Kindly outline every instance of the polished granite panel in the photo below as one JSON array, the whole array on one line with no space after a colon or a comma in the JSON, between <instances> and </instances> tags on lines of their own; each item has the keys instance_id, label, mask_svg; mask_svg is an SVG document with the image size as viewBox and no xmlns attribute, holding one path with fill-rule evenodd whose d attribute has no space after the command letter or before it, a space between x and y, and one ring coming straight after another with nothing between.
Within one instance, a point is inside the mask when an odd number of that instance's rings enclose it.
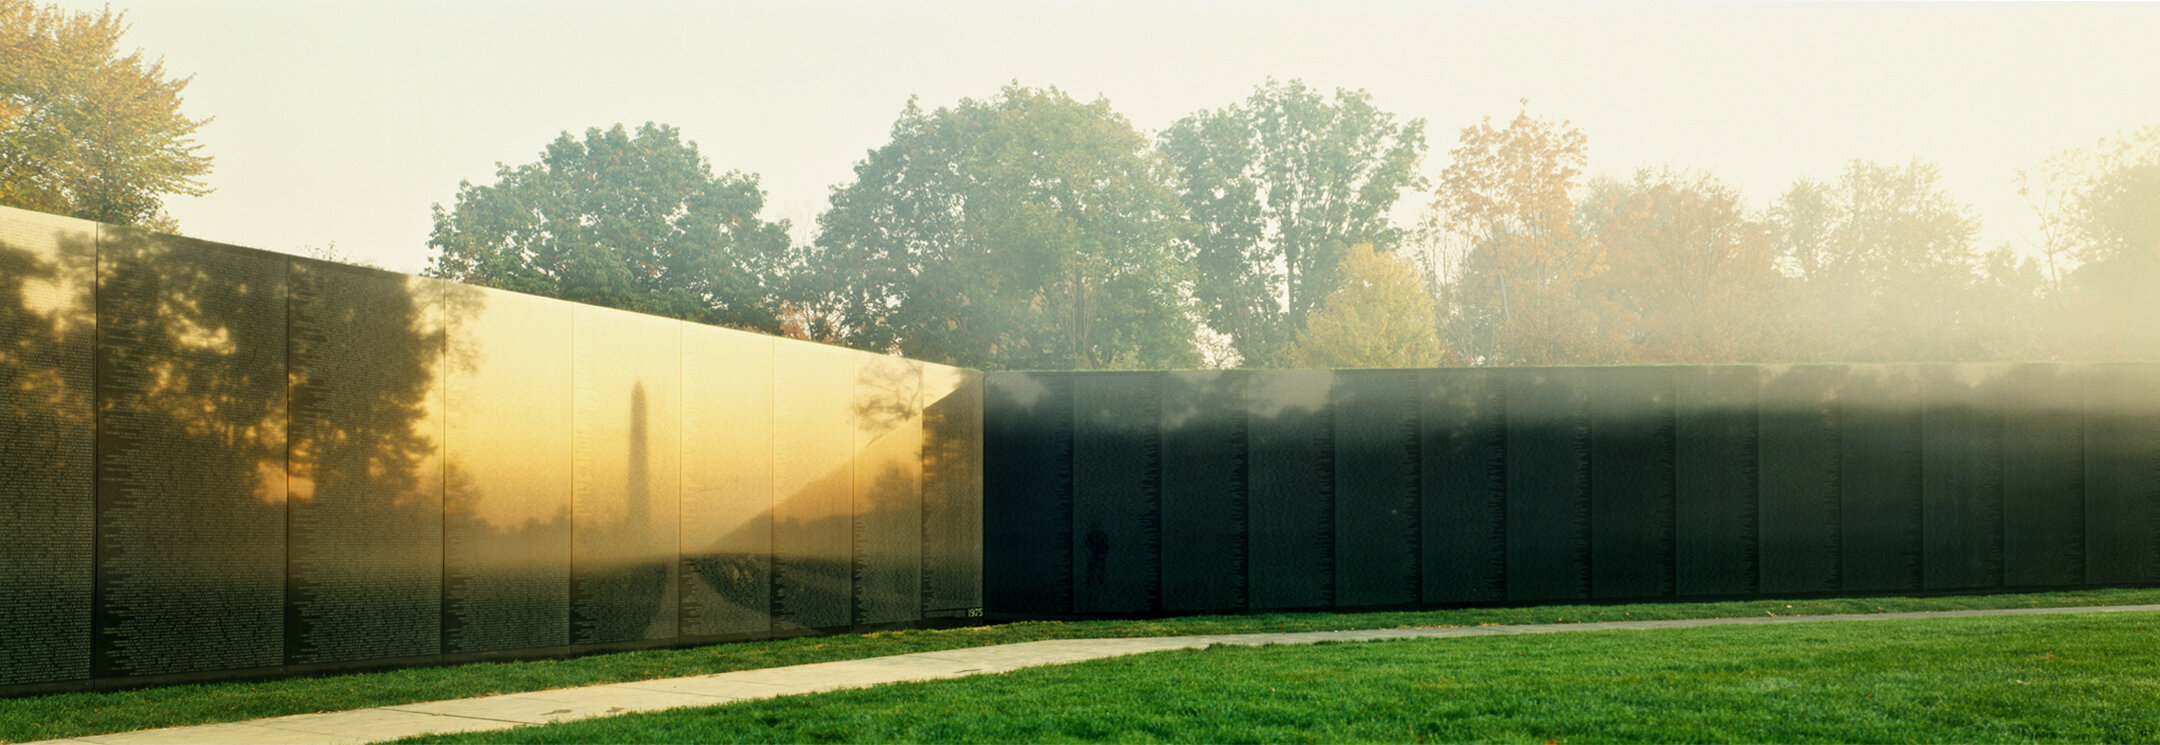
<instances>
[{"instance_id":1,"label":"polished granite panel","mask_svg":"<svg viewBox=\"0 0 2160 745\"><path fill-rule=\"evenodd\" d=\"M984 537L984 431L984 376L983 372L925 362L923 366L923 411L922 506L923 610L926 614L980 614L983 608Z\"/></svg>"},{"instance_id":2,"label":"polished granite panel","mask_svg":"<svg viewBox=\"0 0 2160 745\"><path fill-rule=\"evenodd\" d=\"M1592 596L1600 598L1663 598L1675 593L1675 392L1671 366L1627 366L1586 370L1588 393Z\"/></svg>"},{"instance_id":3,"label":"polished granite panel","mask_svg":"<svg viewBox=\"0 0 2160 745\"><path fill-rule=\"evenodd\" d=\"M1758 573L1758 368L1750 366L1692 366L1674 368L1674 590L1681 596L1719 596L1755 593Z\"/></svg>"},{"instance_id":4,"label":"polished granite panel","mask_svg":"<svg viewBox=\"0 0 2160 745\"><path fill-rule=\"evenodd\" d=\"M1506 370L1507 588L1509 601L1541 601L1588 597L1590 560L1587 404L1584 371L1567 367Z\"/></svg>"},{"instance_id":5,"label":"polished granite panel","mask_svg":"<svg viewBox=\"0 0 2160 745\"><path fill-rule=\"evenodd\" d=\"M1443 369L1425 371L1420 407L1422 600L1427 603L1488 602L1506 598L1506 392L1500 373L1485 369Z\"/></svg>"},{"instance_id":6,"label":"polished granite panel","mask_svg":"<svg viewBox=\"0 0 2160 745\"><path fill-rule=\"evenodd\" d=\"M571 642L581 644L670 639L678 634L680 503L681 322L590 305L574 311L573 356L573 438Z\"/></svg>"},{"instance_id":7,"label":"polished granite panel","mask_svg":"<svg viewBox=\"0 0 2160 745\"><path fill-rule=\"evenodd\" d=\"M774 351L774 337L699 325L683 326L682 368L683 372L681 547L681 634L690 636L765 634L771 631L772 570Z\"/></svg>"},{"instance_id":8,"label":"polished granite panel","mask_svg":"<svg viewBox=\"0 0 2160 745\"><path fill-rule=\"evenodd\" d=\"M984 445L984 589L987 612L1007 614L1070 614L1073 591L1073 444L1072 373L994 372L985 374Z\"/></svg>"},{"instance_id":9,"label":"polished granite panel","mask_svg":"<svg viewBox=\"0 0 2160 745\"><path fill-rule=\"evenodd\" d=\"M2118 363L2084 367L2085 391L2085 583L2106 585L2160 582L2160 365L2148 363Z\"/></svg>"},{"instance_id":10,"label":"polished granite panel","mask_svg":"<svg viewBox=\"0 0 2160 745\"><path fill-rule=\"evenodd\" d=\"M1217 611L1244 609L1247 580L1246 436L1244 395L1247 372L1211 371L1166 371L1159 379L1162 541L1162 609L1168 611Z\"/></svg>"},{"instance_id":11,"label":"polished granite panel","mask_svg":"<svg viewBox=\"0 0 2160 745\"><path fill-rule=\"evenodd\" d=\"M1757 458L1759 482L1759 591L1768 594L1834 592L1840 587L1839 415L1838 384L1844 380L1843 366L1764 366L1762 370Z\"/></svg>"},{"instance_id":12,"label":"polished granite panel","mask_svg":"<svg viewBox=\"0 0 2160 745\"><path fill-rule=\"evenodd\" d=\"M570 622L573 395L571 355L573 304L498 290L453 286L447 289L447 469L445 503L444 652L467 653L563 646L569 643Z\"/></svg>"},{"instance_id":13,"label":"polished granite panel","mask_svg":"<svg viewBox=\"0 0 2160 745\"><path fill-rule=\"evenodd\" d=\"M93 676L112 677L275 667L283 663L286 547L287 258L281 255L108 226L100 237L97 390L98 603L93 636Z\"/></svg>"},{"instance_id":14,"label":"polished granite panel","mask_svg":"<svg viewBox=\"0 0 2160 745\"><path fill-rule=\"evenodd\" d=\"M1841 586L1847 592L1917 591L1921 585L1922 519L1920 378L1918 367L1906 365L1852 365L1839 385L1840 413L1839 421Z\"/></svg>"},{"instance_id":15,"label":"polished granite panel","mask_svg":"<svg viewBox=\"0 0 2160 745\"><path fill-rule=\"evenodd\" d=\"M444 355L443 282L346 265L295 258L290 260L288 363L290 381L288 571L286 596L285 661L292 665L435 655L441 652L443 532Z\"/></svg>"},{"instance_id":16,"label":"polished granite panel","mask_svg":"<svg viewBox=\"0 0 2160 745\"><path fill-rule=\"evenodd\" d=\"M0 465L0 524L10 533L0 546L0 622L0 686L82 680L90 675L95 532L94 407L93 363L97 332L94 299L97 223L0 207Z\"/></svg>"},{"instance_id":17,"label":"polished granite panel","mask_svg":"<svg viewBox=\"0 0 2160 745\"><path fill-rule=\"evenodd\" d=\"M2002 489L2002 408L1998 381L2004 365L1931 365L1920 368L1921 459L1920 464L1922 531L1922 587L1927 590L1982 589L2001 585Z\"/></svg>"},{"instance_id":18,"label":"polished granite panel","mask_svg":"<svg viewBox=\"0 0 2160 745\"><path fill-rule=\"evenodd\" d=\"M1327 370L1261 370L1248 373L1246 403L1248 443L1249 603L1252 609L1317 608L1333 603L1334 529L1331 396L1336 374Z\"/></svg>"},{"instance_id":19,"label":"polished granite panel","mask_svg":"<svg viewBox=\"0 0 2160 745\"><path fill-rule=\"evenodd\" d=\"M1336 607L1408 605L1419 601L1421 594L1419 550L1420 458L1419 380L1415 370L1356 370L1337 372L1333 398L1334 583Z\"/></svg>"},{"instance_id":20,"label":"polished granite panel","mask_svg":"<svg viewBox=\"0 0 2160 745\"><path fill-rule=\"evenodd\" d=\"M2086 564L2085 537L2084 383L2086 366L2050 364L2013 365L2003 378L2003 584L2012 588L2069 586L2083 583Z\"/></svg>"},{"instance_id":21,"label":"polished granite panel","mask_svg":"<svg viewBox=\"0 0 2160 745\"><path fill-rule=\"evenodd\" d=\"M1159 609L1160 531L1160 457L1156 385L1160 374L1151 372L1093 373L1075 378L1073 385L1073 517L1074 611L1080 613L1135 612Z\"/></svg>"},{"instance_id":22,"label":"polished granite panel","mask_svg":"<svg viewBox=\"0 0 2160 745\"><path fill-rule=\"evenodd\" d=\"M780 631L845 628L851 624L854 510L855 351L807 343L777 343L775 348L774 405L774 629Z\"/></svg>"},{"instance_id":23,"label":"polished granite panel","mask_svg":"<svg viewBox=\"0 0 2160 745\"><path fill-rule=\"evenodd\" d=\"M922 363L893 356L859 352L854 355L855 373L853 408L854 453L853 458L853 623L864 625L896 624L922 618L923 526L922 460L923 456Z\"/></svg>"}]
</instances>

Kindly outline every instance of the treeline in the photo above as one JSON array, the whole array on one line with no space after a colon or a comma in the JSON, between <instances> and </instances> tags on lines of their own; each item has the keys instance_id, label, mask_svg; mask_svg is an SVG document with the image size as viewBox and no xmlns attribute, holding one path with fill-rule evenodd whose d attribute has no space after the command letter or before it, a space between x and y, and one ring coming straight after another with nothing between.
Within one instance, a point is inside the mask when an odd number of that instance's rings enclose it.
<instances>
[{"instance_id":1,"label":"treeline","mask_svg":"<svg viewBox=\"0 0 2160 745\"><path fill-rule=\"evenodd\" d=\"M563 134L534 164L501 167L493 185L462 184L454 207L436 206L430 274L480 284L824 341L982 369L1491 365L1717 362L2089 360L2160 359L2160 126L2066 153L2021 177L2045 227L2038 255L1977 245L1978 219L1943 191L1934 164L1855 161L1827 180L1801 179L1759 213L1712 175L1648 170L1626 179L1588 178L1589 138L1563 121L1523 114L1464 127L1431 179L1424 122L1381 111L1366 93L1268 81L1242 102L1189 115L1151 139L1100 99L1083 103L1057 90L1008 86L992 97L928 111L909 101L885 143L856 164L854 182L837 186L808 246L791 243L786 223L765 221L755 175L713 172L696 147L664 124ZM1391 219L1404 199L1424 216L1407 226Z\"/></svg>"}]
</instances>

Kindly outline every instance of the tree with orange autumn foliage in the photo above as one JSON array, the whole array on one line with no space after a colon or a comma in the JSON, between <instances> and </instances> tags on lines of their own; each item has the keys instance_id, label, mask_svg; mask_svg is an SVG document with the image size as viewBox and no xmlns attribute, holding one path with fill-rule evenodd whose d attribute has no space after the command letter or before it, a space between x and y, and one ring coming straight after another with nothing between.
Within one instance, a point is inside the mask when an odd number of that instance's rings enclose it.
<instances>
[{"instance_id":1,"label":"tree with orange autumn foliage","mask_svg":"<svg viewBox=\"0 0 2160 745\"><path fill-rule=\"evenodd\" d=\"M1539 365L1620 361L1626 350L1612 307L1591 283L1605 265L1595 243L1576 233L1572 192L1586 162L1586 136L1566 122L1533 117L1526 110L1500 129L1489 118L1462 130L1450 164L1443 170L1433 206L1472 244L1448 314L1450 345L1467 359L1494 365Z\"/></svg>"},{"instance_id":2,"label":"tree with orange autumn foliage","mask_svg":"<svg viewBox=\"0 0 2160 745\"><path fill-rule=\"evenodd\" d=\"M1710 178L1689 178L1644 172L1633 183L1604 182L1592 187L1585 229L1600 248L1608 268L1592 282L1624 316L1632 360L1663 363L1724 363L1781 361L1785 352L1780 310L1791 281L1778 271L1776 253L1765 225L1747 216L1735 190Z\"/></svg>"}]
</instances>

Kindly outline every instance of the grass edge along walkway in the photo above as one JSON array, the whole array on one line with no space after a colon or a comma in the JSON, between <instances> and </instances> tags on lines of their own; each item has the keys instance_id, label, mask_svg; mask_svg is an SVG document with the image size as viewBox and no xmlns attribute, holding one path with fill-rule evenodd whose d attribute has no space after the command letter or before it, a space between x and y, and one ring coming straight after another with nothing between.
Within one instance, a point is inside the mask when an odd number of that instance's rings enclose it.
<instances>
[{"instance_id":1,"label":"grass edge along walkway","mask_svg":"<svg viewBox=\"0 0 2160 745\"><path fill-rule=\"evenodd\" d=\"M1235 633L1756 616L1818 615L1912 611L2160 604L2160 587L1949 596L1776 599L1588 605L1543 605L1407 611L1278 613L1058 622L1029 622L767 640L512 662L487 662L259 680L241 680L98 692L74 692L0 699L0 741L42 740L523 692L1049 639L1136 637Z\"/></svg>"},{"instance_id":2,"label":"grass edge along walkway","mask_svg":"<svg viewBox=\"0 0 2160 745\"><path fill-rule=\"evenodd\" d=\"M1127 638L1049 640L731 672L677 678L484 697L79 738L70 742L111 743L196 743L221 742L352 743L378 741L428 734L495 730L626 713L713 705L903 682L944 679L1101 658L1222 644L1246 646L1314 643L1748 625L2160 611L2160 604L2118 606L1985 609L1801 616L1769 616L1295 632Z\"/></svg>"}]
</instances>

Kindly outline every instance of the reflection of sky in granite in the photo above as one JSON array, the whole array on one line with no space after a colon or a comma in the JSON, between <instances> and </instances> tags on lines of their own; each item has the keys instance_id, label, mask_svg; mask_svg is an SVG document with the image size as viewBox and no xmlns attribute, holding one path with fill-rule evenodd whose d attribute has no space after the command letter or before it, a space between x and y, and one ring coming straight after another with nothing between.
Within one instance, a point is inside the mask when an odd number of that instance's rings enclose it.
<instances>
[{"instance_id":1,"label":"reflection of sky in granite","mask_svg":"<svg viewBox=\"0 0 2160 745\"><path fill-rule=\"evenodd\" d=\"M517 293L483 290L484 306L476 313L452 320L448 450L455 473L452 508L496 529L508 529L552 521L569 509L573 392L570 371L573 305Z\"/></svg>"}]
</instances>

